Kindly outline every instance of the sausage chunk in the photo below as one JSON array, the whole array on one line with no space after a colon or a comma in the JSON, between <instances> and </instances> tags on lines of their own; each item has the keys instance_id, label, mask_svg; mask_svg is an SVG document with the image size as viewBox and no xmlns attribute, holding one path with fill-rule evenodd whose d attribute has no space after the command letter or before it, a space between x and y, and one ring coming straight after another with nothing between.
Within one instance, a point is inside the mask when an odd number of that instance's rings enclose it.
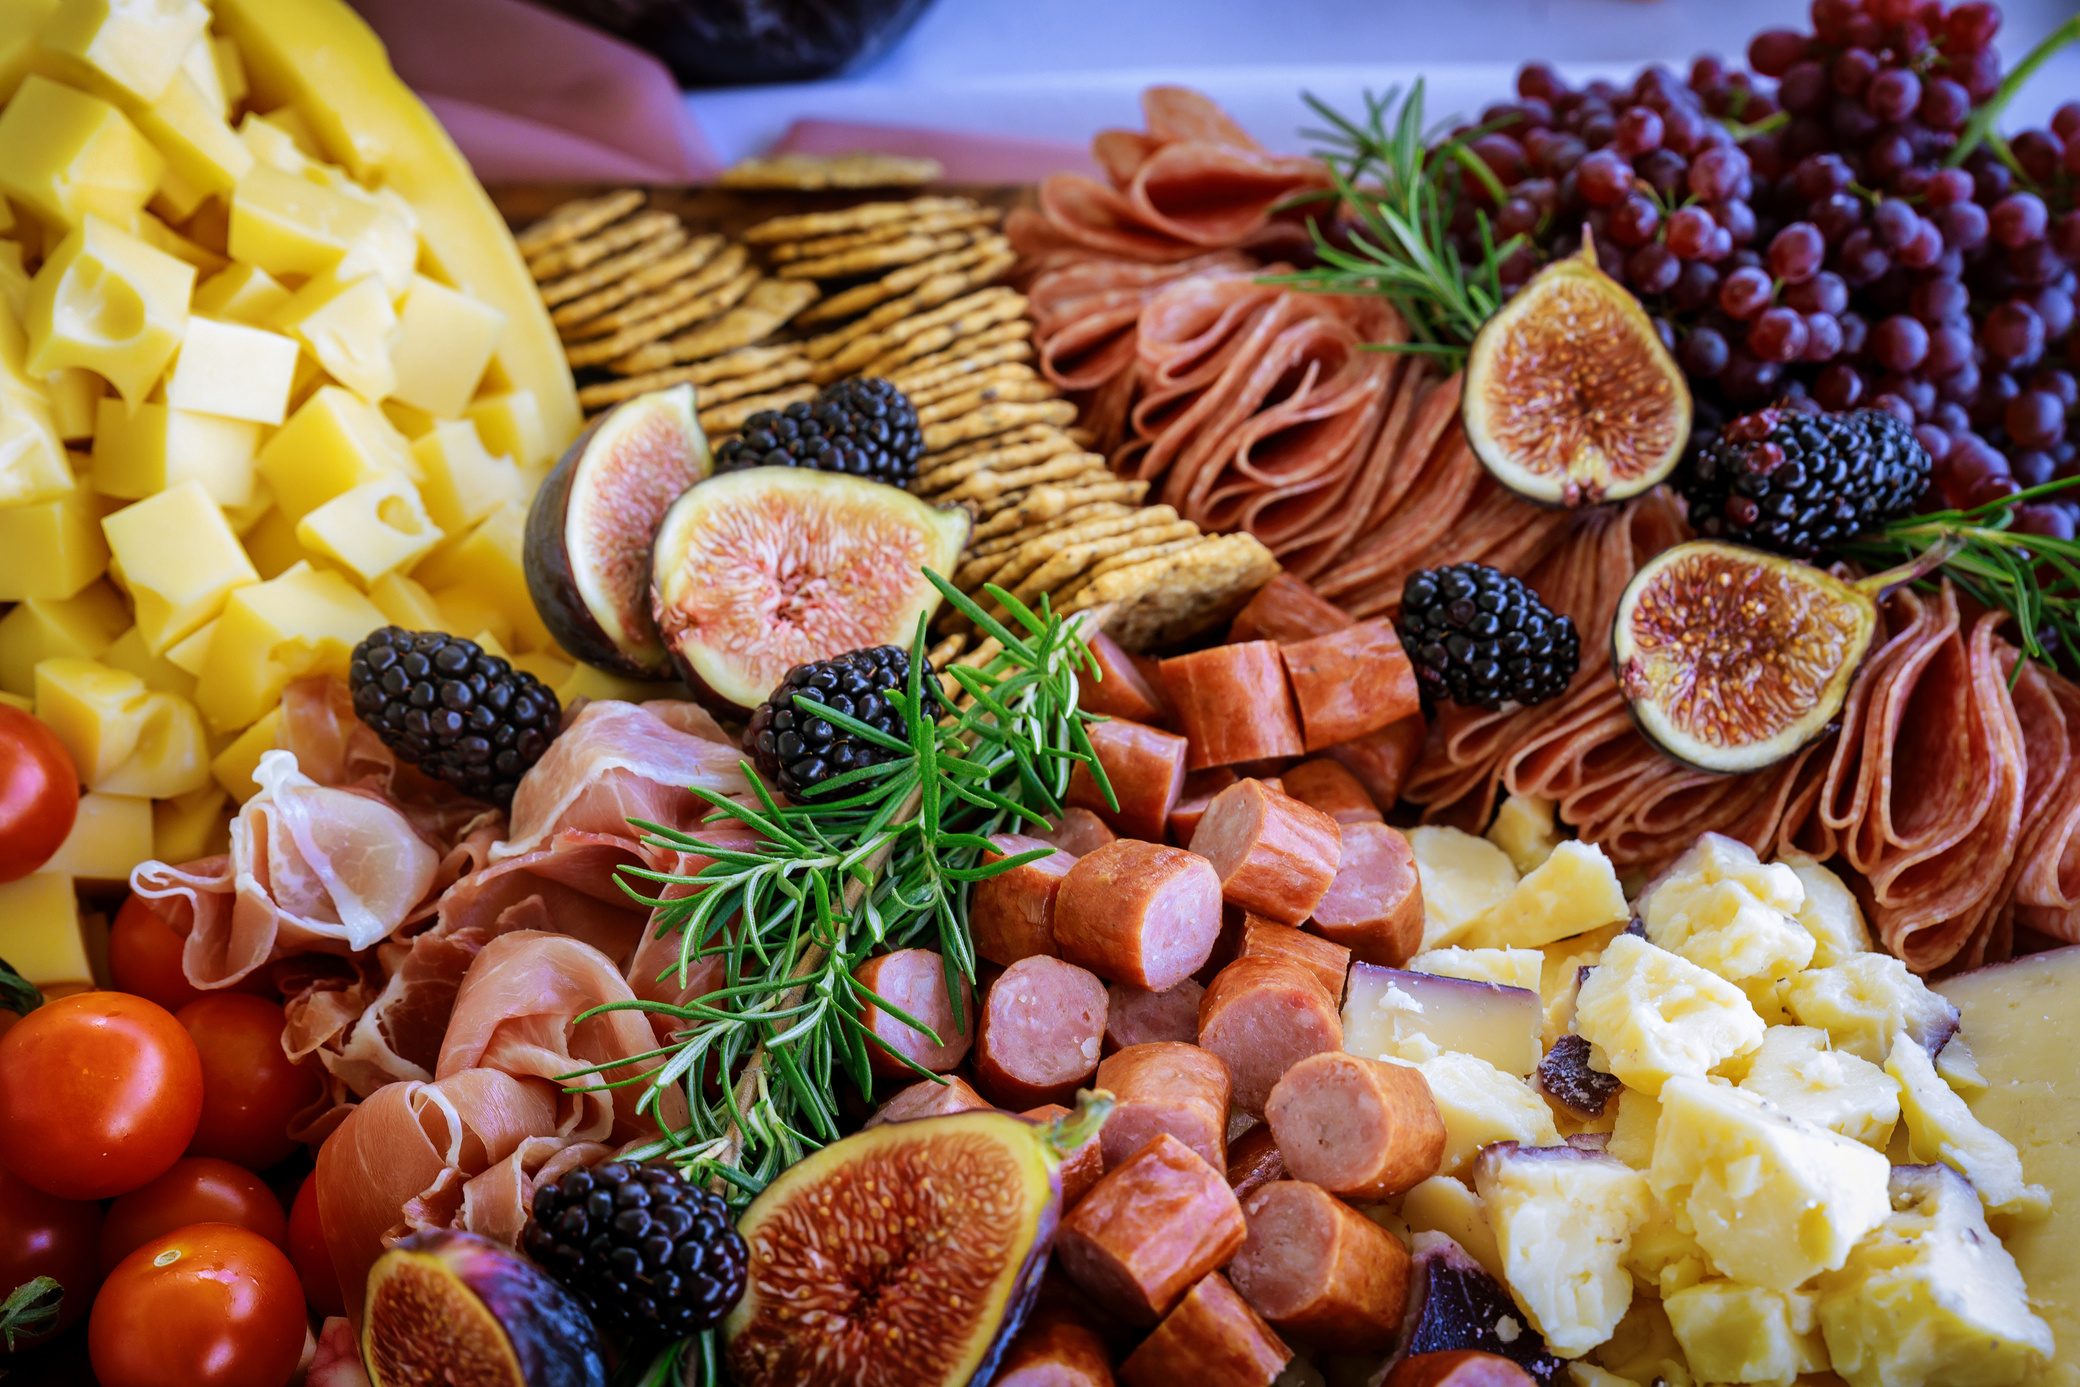
<instances>
[{"instance_id":1,"label":"sausage chunk","mask_svg":"<svg viewBox=\"0 0 2080 1387\"><path fill-rule=\"evenodd\" d=\"M1114 982L1108 990L1108 1009L1104 1047L1107 1054L1133 1046L1157 1042L1178 1042L1195 1045L1197 1040L1197 1013L1205 989L1194 979L1187 979L1162 992L1148 992Z\"/></svg>"},{"instance_id":2,"label":"sausage chunk","mask_svg":"<svg viewBox=\"0 0 2080 1387\"><path fill-rule=\"evenodd\" d=\"M1035 956L1013 964L990 985L982 1006L976 1041L974 1072L981 1089L1005 1108L1020 1108L1068 1099L1097 1068L1106 1023L1107 999L1105 985L1089 971L1058 959Z\"/></svg>"},{"instance_id":3,"label":"sausage chunk","mask_svg":"<svg viewBox=\"0 0 2080 1387\"><path fill-rule=\"evenodd\" d=\"M1060 1207L1065 1211L1073 1207L1104 1173L1101 1132L1094 1134L1064 1158L1060 1173L1061 1194ZM1071 1114L1071 1109L1058 1102L1031 1107L1020 1115L1037 1122L1048 1123Z\"/></svg>"},{"instance_id":4,"label":"sausage chunk","mask_svg":"<svg viewBox=\"0 0 2080 1387\"><path fill-rule=\"evenodd\" d=\"M1120 1381L1126 1387L1271 1387L1293 1357L1292 1352L1217 1271L1206 1276L1121 1365Z\"/></svg>"},{"instance_id":5,"label":"sausage chunk","mask_svg":"<svg viewBox=\"0 0 2080 1387\"><path fill-rule=\"evenodd\" d=\"M1223 900L1282 923L1297 924L1311 914L1336 880L1341 851L1340 827L1329 816L1257 780L1244 779L1216 794L1193 834L1189 849L1211 862L1220 878Z\"/></svg>"},{"instance_id":6,"label":"sausage chunk","mask_svg":"<svg viewBox=\"0 0 2080 1387\"><path fill-rule=\"evenodd\" d=\"M1350 771L1378 806L1384 809L1396 804L1405 779L1422 752L1429 730L1425 720L1420 714L1408 716L1379 730L1329 748L1326 754Z\"/></svg>"},{"instance_id":7,"label":"sausage chunk","mask_svg":"<svg viewBox=\"0 0 2080 1387\"><path fill-rule=\"evenodd\" d=\"M1063 803L1092 811L1123 836L1160 842L1183 785L1188 747L1185 738L1136 722L1118 720L1090 725L1086 733L1118 803L1118 809L1111 808L1088 766L1079 762L1072 771Z\"/></svg>"},{"instance_id":8,"label":"sausage chunk","mask_svg":"<svg viewBox=\"0 0 2080 1387\"><path fill-rule=\"evenodd\" d=\"M1286 1178L1285 1167L1268 1124L1258 1123L1230 1143L1226 1170L1230 1187L1246 1207L1249 1196L1263 1186Z\"/></svg>"},{"instance_id":9,"label":"sausage chunk","mask_svg":"<svg viewBox=\"0 0 2080 1387\"><path fill-rule=\"evenodd\" d=\"M1193 1044L1159 1042L1130 1046L1102 1060L1094 1085L1113 1094L1117 1104L1102 1128L1104 1160L1108 1169L1120 1164L1159 1134L1171 1135L1216 1168L1226 1168L1226 1135L1232 1087L1227 1067L1220 1058Z\"/></svg>"},{"instance_id":10,"label":"sausage chunk","mask_svg":"<svg viewBox=\"0 0 2080 1387\"><path fill-rule=\"evenodd\" d=\"M1336 879L1314 907L1312 925L1317 933L1350 949L1354 960L1399 968L1420 947L1424 922L1421 887L1411 846L1403 834L1384 824L1356 823L1344 826Z\"/></svg>"},{"instance_id":11,"label":"sausage chunk","mask_svg":"<svg viewBox=\"0 0 2080 1387\"><path fill-rule=\"evenodd\" d=\"M991 1104L958 1075L946 1075L942 1081L922 1080L895 1093L865 1122L864 1127L872 1127L888 1123L990 1108Z\"/></svg>"},{"instance_id":12,"label":"sausage chunk","mask_svg":"<svg viewBox=\"0 0 2080 1387\"><path fill-rule=\"evenodd\" d=\"M1364 1353L1388 1349L1398 1337L1407 1297L1411 1258L1399 1240L1373 1221L1318 1186L1292 1179L1264 1185L1242 1200L1249 1236L1228 1271L1236 1288L1253 1307L1282 1332L1336 1347L1337 1352Z\"/></svg>"},{"instance_id":13,"label":"sausage chunk","mask_svg":"<svg viewBox=\"0 0 2080 1387\"><path fill-rule=\"evenodd\" d=\"M1537 1380L1519 1364L1503 1356L1467 1350L1412 1355L1397 1363L1385 1379L1384 1387L1536 1387Z\"/></svg>"},{"instance_id":14,"label":"sausage chunk","mask_svg":"<svg viewBox=\"0 0 2080 1387\"><path fill-rule=\"evenodd\" d=\"M1062 882L1056 897L1055 937L1061 958L1107 978L1151 991L1163 991L1190 977L1210 955L1221 926L1219 880L1210 862L1186 850L1122 838L1079 858Z\"/></svg>"},{"instance_id":15,"label":"sausage chunk","mask_svg":"<svg viewBox=\"0 0 2080 1387\"><path fill-rule=\"evenodd\" d=\"M1263 1113L1291 1175L1341 1196L1359 1200L1377 1200L1399 1195L1439 1171L1446 1139L1445 1127L1424 1076L1412 1066L1391 1064L1337 1051L1310 1056L1289 1068L1271 1093Z\"/></svg>"},{"instance_id":16,"label":"sausage chunk","mask_svg":"<svg viewBox=\"0 0 2080 1387\"><path fill-rule=\"evenodd\" d=\"M1350 950L1331 941L1250 913L1245 918L1239 956L1281 959L1300 965L1316 976L1333 1001L1340 1005L1350 964Z\"/></svg>"},{"instance_id":17,"label":"sausage chunk","mask_svg":"<svg viewBox=\"0 0 2080 1387\"><path fill-rule=\"evenodd\" d=\"M1216 767L1187 774L1178 803L1172 809L1168 819L1168 840L1179 846L1188 846L1192 835L1214 797L1221 791L1234 784L1239 777L1231 767Z\"/></svg>"},{"instance_id":18,"label":"sausage chunk","mask_svg":"<svg viewBox=\"0 0 2080 1387\"><path fill-rule=\"evenodd\" d=\"M1179 724L1191 744L1188 770L1303 753L1304 745L1278 646L1266 640L1221 646L1161 661L1161 675Z\"/></svg>"},{"instance_id":19,"label":"sausage chunk","mask_svg":"<svg viewBox=\"0 0 2080 1387\"><path fill-rule=\"evenodd\" d=\"M1355 777L1340 763L1327 756L1302 762L1286 770L1282 778L1285 793L1325 813L1340 824L1383 821L1380 808Z\"/></svg>"},{"instance_id":20,"label":"sausage chunk","mask_svg":"<svg viewBox=\"0 0 2080 1387\"><path fill-rule=\"evenodd\" d=\"M1398 720L1420 712L1421 702L1414 671L1390 619L1376 618L1348 628L1280 646L1308 750L1314 752L1378 730Z\"/></svg>"},{"instance_id":21,"label":"sausage chunk","mask_svg":"<svg viewBox=\"0 0 2080 1387\"><path fill-rule=\"evenodd\" d=\"M958 979L960 1013L957 1017L948 991L947 974L941 954L931 950L905 949L869 958L854 970L853 976L863 989L931 1028L930 1036L880 1008L871 998L862 998L861 1024L870 1036L882 1043L867 1045L872 1072L887 1077L905 1077L916 1071L895 1057L900 1055L922 1068L940 1074L956 1068L971 1047L974 1012L972 989L966 978Z\"/></svg>"},{"instance_id":22,"label":"sausage chunk","mask_svg":"<svg viewBox=\"0 0 2080 1387\"><path fill-rule=\"evenodd\" d=\"M1261 640L1280 642L1299 641L1353 626L1354 619L1316 593L1305 581L1281 572L1264 585L1233 619L1226 639L1231 643Z\"/></svg>"},{"instance_id":23,"label":"sausage chunk","mask_svg":"<svg viewBox=\"0 0 2080 1387\"><path fill-rule=\"evenodd\" d=\"M1074 857L1081 857L1117 839L1118 835L1094 813L1088 809L1069 807L1050 827L1045 834L1035 835Z\"/></svg>"},{"instance_id":24,"label":"sausage chunk","mask_svg":"<svg viewBox=\"0 0 2080 1387\"><path fill-rule=\"evenodd\" d=\"M1035 1314L1012 1340L992 1381L993 1387L1115 1387L1110 1355L1102 1337L1087 1325L1060 1311L1041 1310Z\"/></svg>"},{"instance_id":25,"label":"sausage chunk","mask_svg":"<svg viewBox=\"0 0 2080 1387\"><path fill-rule=\"evenodd\" d=\"M1232 1105L1259 1117L1275 1083L1296 1062L1321 1051L1342 1049L1343 1035L1338 1007L1312 971L1283 959L1240 957L1217 975L1201 1003L1200 1044L1226 1062L1233 1082Z\"/></svg>"},{"instance_id":26,"label":"sausage chunk","mask_svg":"<svg viewBox=\"0 0 2080 1387\"><path fill-rule=\"evenodd\" d=\"M1087 644L1099 672L1095 678L1079 670L1078 704L1082 709L1107 717L1158 725L1167 719L1170 709L1157 679L1152 679L1137 661L1101 629L1085 633Z\"/></svg>"},{"instance_id":27,"label":"sausage chunk","mask_svg":"<svg viewBox=\"0 0 2080 1387\"><path fill-rule=\"evenodd\" d=\"M1222 1173L1172 1136L1160 1134L1102 1178L1061 1221L1055 1250L1067 1275L1097 1303L1130 1322L1149 1326L1164 1317L1200 1278L1227 1262L1241 1246L1247 1233L1241 1210Z\"/></svg>"},{"instance_id":28,"label":"sausage chunk","mask_svg":"<svg viewBox=\"0 0 2080 1387\"><path fill-rule=\"evenodd\" d=\"M976 953L982 958L1007 967L1033 955L1055 956L1058 952L1052 935L1056 890L1077 858L1056 848L1050 857L1038 859L975 883L971 896L970 925ZM984 857L987 863L1055 846L1040 839L1002 832L989 837L996 850Z\"/></svg>"}]
</instances>

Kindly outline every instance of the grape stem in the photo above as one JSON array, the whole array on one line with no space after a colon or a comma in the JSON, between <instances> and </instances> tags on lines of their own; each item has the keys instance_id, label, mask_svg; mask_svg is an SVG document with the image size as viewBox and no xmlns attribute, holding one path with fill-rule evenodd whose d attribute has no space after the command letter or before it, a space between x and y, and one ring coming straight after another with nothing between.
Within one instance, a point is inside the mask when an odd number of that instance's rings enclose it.
<instances>
[{"instance_id":1,"label":"grape stem","mask_svg":"<svg viewBox=\"0 0 2080 1387\"><path fill-rule=\"evenodd\" d=\"M2080 39L2080 15L2076 15L2057 27L2033 48L2004 78L1989 100L1973 112L1954 147L1944 159L1944 167L1958 167L1980 143L1993 135L1995 125L2012 99L2043 64L2060 49Z\"/></svg>"}]
</instances>

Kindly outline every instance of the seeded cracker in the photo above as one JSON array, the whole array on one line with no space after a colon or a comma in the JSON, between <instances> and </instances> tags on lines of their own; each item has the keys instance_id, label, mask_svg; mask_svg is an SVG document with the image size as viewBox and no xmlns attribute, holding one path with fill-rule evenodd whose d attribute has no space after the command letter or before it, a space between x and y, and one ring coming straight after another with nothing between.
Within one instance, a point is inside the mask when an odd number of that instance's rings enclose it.
<instances>
[{"instance_id":1,"label":"seeded cracker","mask_svg":"<svg viewBox=\"0 0 2080 1387\"><path fill-rule=\"evenodd\" d=\"M1067 450L1066 432L1051 425L1037 424L1024 427L994 438L974 441L931 455L927 470L938 468L977 454L1034 442L1051 441L1061 444L1055 451Z\"/></svg>"},{"instance_id":2,"label":"seeded cracker","mask_svg":"<svg viewBox=\"0 0 2080 1387\"><path fill-rule=\"evenodd\" d=\"M605 338L585 341L567 348L566 356L573 369L607 363L691 325L708 319L727 310L754 290L760 279L760 271L747 268L736 277L694 300L655 317L637 322Z\"/></svg>"},{"instance_id":3,"label":"seeded cracker","mask_svg":"<svg viewBox=\"0 0 2080 1387\"><path fill-rule=\"evenodd\" d=\"M619 374L633 374L688 360L699 360L760 341L781 326L818 296L814 285L798 282L762 280L752 289L743 302L713 322L680 337L643 347L610 365Z\"/></svg>"},{"instance_id":4,"label":"seeded cracker","mask_svg":"<svg viewBox=\"0 0 2080 1387\"><path fill-rule=\"evenodd\" d=\"M712 408L699 410L698 418L704 432L714 435L736 431L752 414L765 410L781 410L792 404L813 399L818 392L814 385L803 384L768 394L744 397Z\"/></svg>"},{"instance_id":5,"label":"seeded cracker","mask_svg":"<svg viewBox=\"0 0 2080 1387\"><path fill-rule=\"evenodd\" d=\"M699 391L699 408L704 410L749 396L758 395L807 380L811 364L801 357L793 357L765 371L751 375L719 381Z\"/></svg>"},{"instance_id":6,"label":"seeded cracker","mask_svg":"<svg viewBox=\"0 0 2080 1387\"><path fill-rule=\"evenodd\" d=\"M941 177L943 166L933 159L861 152L830 155L794 153L743 159L716 177L717 186L750 189L821 190L925 185Z\"/></svg>"},{"instance_id":7,"label":"seeded cracker","mask_svg":"<svg viewBox=\"0 0 2080 1387\"><path fill-rule=\"evenodd\" d=\"M744 348L705 361L584 387L578 392L581 407L589 411L682 383L704 386L712 382L752 375L784 363L800 359L793 347L786 346Z\"/></svg>"},{"instance_id":8,"label":"seeded cracker","mask_svg":"<svg viewBox=\"0 0 2080 1387\"><path fill-rule=\"evenodd\" d=\"M1014 262L1007 256L964 270L945 273L929 278L908 294L881 305L857 320L813 339L806 345L812 360L834 356L852 344L881 333L926 311L960 299L991 283Z\"/></svg>"},{"instance_id":9,"label":"seeded cracker","mask_svg":"<svg viewBox=\"0 0 2080 1387\"><path fill-rule=\"evenodd\" d=\"M1057 528L1063 528L1093 520L1128 515L1135 509L1117 502L1093 502L1053 518L1034 522L1023 528L997 531L972 543L969 552L977 558L1011 552ZM983 527L978 526L975 533L980 534Z\"/></svg>"},{"instance_id":10,"label":"seeded cracker","mask_svg":"<svg viewBox=\"0 0 2080 1387\"><path fill-rule=\"evenodd\" d=\"M981 235L971 244L924 261L894 269L880 279L852 287L836 295L802 316L804 324L836 321L906 293L942 274L969 271L977 284L989 282L1015 264L1016 256L1008 249L1008 240L1000 234Z\"/></svg>"},{"instance_id":11,"label":"seeded cracker","mask_svg":"<svg viewBox=\"0 0 2080 1387\"><path fill-rule=\"evenodd\" d=\"M1060 392L1048 382L1035 379L998 381L918 409L920 425L929 426L959 418L991 404L1006 403L1037 403L1058 399Z\"/></svg>"},{"instance_id":12,"label":"seeded cracker","mask_svg":"<svg viewBox=\"0 0 2080 1387\"><path fill-rule=\"evenodd\" d=\"M776 264L819 258L883 242L904 235L933 234L995 224L1002 215L996 209L977 207L970 209L957 209L925 214L912 221L892 223L873 228L775 245L768 252L770 260Z\"/></svg>"},{"instance_id":13,"label":"seeded cracker","mask_svg":"<svg viewBox=\"0 0 2080 1387\"><path fill-rule=\"evenodd\" d=\"M933 494L944 491L979 473L987 471L1005 472L1063 454L1078 451L1069 439L1055 431L1051 436L997 449L980 449L954 460L935 465L917 477L913 488L920 494Z\"/></svg>"},{"instance_id":14,"label":"seeded cracker","mask_svg":"<svg viewBox=\"0 0 2080 1387\"><path fill-rule=\"evenodd\" d=\"M1181 552L1218 536L1196 534L1127 551L1104 559L1080 575L1059 586L1054 593L1057 607L1063 607L1073 602L1082 591L1098 578L1117 570L1142 564L1154 559Z\"/></svg>"},{"instance_id":15,"label":"seeded cracker","mask_svg":"<svg viewBox=\"0 0 2080 1387\"><path fill-rule=\"evenodd\" d=\"M913 367L925 366L921 369L906 368L896 372L889 378L908 394L913 390L926 390L959 384L963 377L985 372L1003 364L1029 362L1034 355L1030 342L1024 340L1003 341L956 357L941 364L913 363Z\"/></svg>"},{"instance_id":16,"label":"seeded cracker","mask_svg":"<svg viewBox=\"0 0 2080 1387\"><path fill-rule=\"evenodd\" d=\"M1041 593L1054 591L1064 582L1092 568L1099 562L1136 553L1146 555L1154 548L1172 542L1198 539L1198 527L1190 520L1177 520L1170 523L1148 526L1099 539L1070 545L1050 557L1036 568L1013 589L1014 595L1030 604Z\"/></svg>"},{"instance_id":17,"label":"seeded cracker","mask_svg":"<svg viewBox=\"0 0 2080 1387\"><path fill-rule=\"evenodd\" d=\"M1166 504L1123 512L1118 515L1088 519L1071 524L1058 520L1013 553L997 581L1007 587L1013 586L1065 550L1077 545L1124 536L1132 536L1178 523L1176 511Z\"/></svg>"},{"instance_id":18,"label":"seeded cracker","mask_svg":"<svg viewBox=\"0 0 2080 1387\"><path fill-rule=\"evenodd\" d=\"M921 355L910 361L878 361L870 364L865 373L881 375L897 382L916 373L905 368L916 367L918 371L939 367L968 355L980 353L1002 344L1017 342L1022 343L1032 335L1033 323L1022 317L1017 320L999 323L973 335L932 349L933 355Z\"/></svg>"},{"instance_id":19,"label":"seeded cracker","mask_svg":"<svg viewBox=\"0 0 2080 1387\"><path fill-rule=\"evenodd\" d=\"M1190 548L1102 575L1071 600L1074 610L1115 603L1103 619L1104 629L1130 651L1166 646L1198 634L1230 619L1252 594L1280 570L1271 551L1245 532L1204 539Z\"/></svg>"},{"instance_id":20,"label":"seeded cracker","mask_svg":"<svg viewBox=\"0 0 2080 1387\"><path fill-rule=\"evenodd\" d=\"M832 211L782 216L757 225L742 233L741 239L752 244L773 244L860 229L889 222L908 220L932 212L975 207L977 203L966 197L922 197L908 200L866 203Z\"/></svg>"},{"instance_id":21,"label":"seeded cracker","mask_svg":"<svg viewBox=\"0 0 2080 1387\"><path fill-rule=\"evenodd\" d=\"M938 235L909 235L825 257L780 265L775 272L778 277L792 279L821 279L842 278L900 265L911 264L967 244L974 238L967 232L951 232Z\"/></svg>"},{"instance_id":22,"label":"seeded cracker","mask_svg":"<svg viewBox=\"0 0 2080 1387\"><path fill-rule=\"evenodd\" d=\"M934 329L969 323L969 331L1024 312L1025 299L1009 288L992 287L956 299L853 339L829 357L825 370L843 375L854 371Z\"/></svg>"},{"instance_id":23,"label":"seeded cracker","mask_svg":"<svg viewBox=\"0 0 2080 1387\"><path fill-rule=\"evenodd\" d=\"M552 247L580 239L622 218L643 205L647 195L639 189L622 189L595 199L564 204L517 235L515 239L523 258L538 257Z\"/></svg>"},{"instance_id":24,"label":"seeded cracker","mask_svg":"<svg viewBox=\"0 0 2080 1387\"><path fill-rule=\"evenodd\" d=\"M695 239L675 254L593 294L558 307L551 313L552 323L567 336L598 321L599 316L625 306L641 313L653 306L670 307L670 300L681 302L739 273L748 259L748 251L739 245L724 248L724 237L709 234ZM660 295L644 302L642 295L659 286L666 286Z\"/></svg>"},{"instance_id":25,"label":"seeded cracker","mask_svg":"<svg viewBox=\"0 0 2080 1387\"><path fill-rule=\"evenodd\" d=\"M1085 476L1109 475L1101 455L1076 452L1055 455L1014 468L999 469L989 468L978 469L956 484L937 493L934 499L940 502L977 500L1050 482L1066 483Z\"/></svg>"},{"instance_id":26,"label":"seeded cracker","mask_svg":"<svg viewBox=\"0 0 2080 1387\"><path fill-rule=\"evenodd\" d=\"M971 532L971 542L994 542L1022 531L1032 532L1062 521L1068 516L1095 505L1117 505L1128 509L1139 497L1070 498L1063 487L1043 486L1036 488L1015 507L1007 508L978 521Z\"/></svg>"},{"instance_id":27,"label":"seeded cracker","mask_svg":"<svg viewBox=\"0 0 2080 1387\"><path fill-rule=\"evenodd\" d=\"M1038 373L1026 364L1014 362L998 363L933 384L911 388L904 392L915 408L921 409L959 396L965 393L1005 382L1018 382L1039 380Z\"/></svg>"},{"instance_id":28,"label":"seeded cracker","mask_svg":"<svg viewBox=\"0 0 2080 1387\"><path fill-rule=\"evenodd\" d=\"M552 307L586 296L634 272L661 261L687 243L688 235L683 227L675 227L661 233L623 253L599 262L588 269L541 286L541 295L545 304Z\"/></svg>"},{"instance_id":29,"label":"seeded cracker","mask_svg":"<svg viewBox=\"0 0 2080 1387\"><path fill-rule=\"evenodd\" d=\"M1015 517L1012 528L1037 520L1059 516L1083 504L1107 501L1138 505L1145 496L1150 485L1147 481L1114 478L1069 486L1047 485L1036 486L1013 506L1000 510L992 506L987 513L991 517L1007 513Z\"/></svg>"},{"instance_id":30,"label":"seeded cracker","mask_svg":"<svg viewBox=\"0 0 2080 1387\"><path fill-rule=\"evenodd\" d=\"M664 231L682 226L679 219L671 213L653 210L611 226L591 237L555 247L542 256L527 263L534 280L540 283L586 268L600 260L636 245Z\"/></svg>"},{"instance_id":31,"label":"seeded cracker","mask_svg":"<svg viewBox=\"0 0 2080 1387\"><path fill-rule=\"evenodd\" d=\"M990 436L1025 424L1040 423L1067 425L1074 421L1077 411L1072 403L1063 399L1032 403L1010 403L986 405L959 418L924 429L925 450L928 454L959 442Z\"/></svg>"}]
</instances>

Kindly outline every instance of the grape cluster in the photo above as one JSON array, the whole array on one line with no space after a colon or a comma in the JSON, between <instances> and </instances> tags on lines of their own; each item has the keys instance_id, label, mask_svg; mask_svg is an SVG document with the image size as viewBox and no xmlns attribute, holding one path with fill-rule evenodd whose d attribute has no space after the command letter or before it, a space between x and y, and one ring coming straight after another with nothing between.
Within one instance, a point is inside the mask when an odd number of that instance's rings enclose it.
<instances>
[{"instance_id":1,"label":"grape cluster","mask_svg":"<svg viewBox=\"0 0 2080 1387\"><path fill-rule=\"evenodd\" d=\"M1773 28L1753 38L1745 70L1708 55L1695 61L1686 82L1664 66L1648 66L1627 86L1599 80L1572 89L1542 63L1519 72L1517 101L1489 107L1466 141L1506 194L1497 201L1481 179L1468 177L1452 230L1472 252L1484 214L1497 238L1524 237L1499 268L1506 290L1521 284L1542 264L1577 251L1586 226L1602 269L1642 299L1695 388L1701 445L1722 420L1776 400L1808 398L1829 411L1881 407L1910 424L1936 464L1927 506L1983 504L2080 469L2076 415L2075 263L2080 263L2080 102L2060 107L2048 130L2024 130L2009 142L2020 177L1981 144L1955 168L1944 167L1973 111L2000 88L1999 8L1982 0L1814 0L1811 34ZM2072 538L2080 500L2019 506L2018 529Z\"/></svg>"}]
</instances>

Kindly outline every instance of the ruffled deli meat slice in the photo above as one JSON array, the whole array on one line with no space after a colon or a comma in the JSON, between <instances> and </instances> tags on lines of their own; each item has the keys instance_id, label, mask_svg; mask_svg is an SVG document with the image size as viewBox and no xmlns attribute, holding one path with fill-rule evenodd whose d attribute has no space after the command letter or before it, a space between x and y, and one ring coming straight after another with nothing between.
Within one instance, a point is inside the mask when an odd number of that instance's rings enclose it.
<instances>
[{"instance_id":1,"label":"ruffled deli meat slice","mask_svg":"<svg viewBox=\"0 0 2080 1387\"><path fill-rule=\"evenodd\" d=\"M629 1063L655 1046L651 1029L636 1010L611 1011L581 1022L575 1018L601 1005L634 999L618 969L606 956L575 939L529 931L504 936L484 946L462 981L432 1082L408 1081L384 1086L356 1108L320 1148L317 1195L329 1250L344 1285L359 1285L382 1250L409 1232L438 1227L460 1228L513 1244L535 1189L576 1162L596 1159L628 1141L654 1135L655 1124L635 1111L635 1089L607 1090L603 1083L638 1072ZM588 1067L602 1072L588 1080L564 1078Z\"/></svg>"},{"instance_id":2,"label":"ruffled deli meat slice","mask_svg":"<svg viewBox=\"0 0 2080 1387\"><path fill-rule=\"evenodd\" d=\"M2032 663L2029 669L2059 712L2065 736L2066 758L2058 761L2038 718L2024 717L2022 723L2033 783L2040 777L2054 780L2042 804L2033 796L2025 814L2025 835L2018 849L2014 894L2014 922L2067 942L2080 942L2080 776L2075 776L2075 758L2080 758L2080 687ZM2018 685L2018 713L2026 704Z\"/></svg>"}]
</instances>

